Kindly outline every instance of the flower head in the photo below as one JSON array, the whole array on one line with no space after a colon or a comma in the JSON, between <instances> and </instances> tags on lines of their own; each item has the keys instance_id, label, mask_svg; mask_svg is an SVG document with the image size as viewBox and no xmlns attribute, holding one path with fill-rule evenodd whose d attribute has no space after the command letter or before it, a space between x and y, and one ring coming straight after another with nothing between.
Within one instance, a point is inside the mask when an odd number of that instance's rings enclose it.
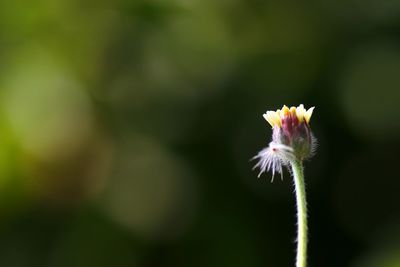
<instances>
[{"instance_id":1,"label":"flower head","mask_svg":"<svg viewBox=\"0 0 400 267\"><path fill-rule=\"evenodd\" d=\"M282 108L275 111L267 111L263 116L272 127L273 128L272 141L267 148L265 148L261 151L252 159L259 159L259 162L255 166L255 168L260 167L260 176L263 172L271 170L274 177L275 172L282 173L283 166L285 166L291 161L295 160L302 161L313 155L315 149L316 143L315 139L312 134L310 127L310 121L314 108L314 106L307 110L306 110L302 104L297 107L288 108L285 104Z\"/></svg>"},{"instance_id":2,"label":"flower head","mask_svg":"<svg viewBox=\"0 0 400 267\"><path fill-rule=\"evenodd\" d=\"M285 104L281 110L279 109L276 111L267 111L263 116L269 123L274 129L275 126L282 127L286 122L286 125L289 121L294 124L299 124L303 122L309 124L313 111L315 107L311 107L311 108L307 110L305 109L303 104L300 104L297 108L293 106L289 109Z\"/></svg>"}]
</instances>

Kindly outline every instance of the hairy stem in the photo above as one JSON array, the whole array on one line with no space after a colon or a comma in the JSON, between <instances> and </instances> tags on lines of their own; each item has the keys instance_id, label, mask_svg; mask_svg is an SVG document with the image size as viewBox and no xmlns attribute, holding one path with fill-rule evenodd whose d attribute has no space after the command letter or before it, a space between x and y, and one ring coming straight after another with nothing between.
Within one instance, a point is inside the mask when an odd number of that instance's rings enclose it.
<instances>
[{"instance_id":1,"label":"hairy stem","mask_svg":"<svg viewBox=\"0 0 400 267\"><path fill-rule=\"evenodd\" d=\"M307 263L307 241L308 243L307 232L308 228L307 223L307 208L306 195L302 162L298 161L292 161L291 166L294 180L296 197L297 209L297 224L298 228L297 235L297 248L296 267L306 267Z\"/></svg>"}]
</instances>

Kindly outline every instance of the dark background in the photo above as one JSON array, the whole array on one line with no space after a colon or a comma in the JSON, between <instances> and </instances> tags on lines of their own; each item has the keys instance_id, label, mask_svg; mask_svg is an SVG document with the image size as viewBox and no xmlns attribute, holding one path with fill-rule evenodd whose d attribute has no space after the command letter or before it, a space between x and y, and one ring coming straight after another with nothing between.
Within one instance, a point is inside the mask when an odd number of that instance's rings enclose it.
<instances>
[{"instance_id":1,"label":"dark background","mask_svg":"<svg viewBox=\"0 0 400 267\"><path fill-rule=\"evenodd\" d=\"M305 164L310 220L309 267L400 267L399 151L400 49L400 1L378 0L267 1L213 0L118 0L114 1L43 0L39 1L0 1L0 266L66 266L210 267L214 266L279 267L293 266L295 254L295 208L292 180L286 171L283 180L270 183L270 173L258 178L249 159L270 142L271 128L261 116L265 111L303 103L307 107L316 106L310 125L320 144L316 156Z\"/></svg>"}]
</instances>

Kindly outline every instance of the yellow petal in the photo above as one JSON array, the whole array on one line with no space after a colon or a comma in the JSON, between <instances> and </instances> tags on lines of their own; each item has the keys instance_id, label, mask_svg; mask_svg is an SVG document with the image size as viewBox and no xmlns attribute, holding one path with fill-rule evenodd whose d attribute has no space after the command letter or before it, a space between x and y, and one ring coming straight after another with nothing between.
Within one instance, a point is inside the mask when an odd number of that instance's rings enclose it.
<instances>
[{"instance_id":1,"label":"yellow petal","mask_svg":"<svg viewBox=\"0 0 400 267\"><path fill-rule=\"evenodd\" d=\"M311 117L314 109L316 107L311 107L311 108L307 110L307 111L304 115L304 117L307 123L309 123Z\"/></svg>"},{"instance_id":2,"label":"yellow petal","mask_svg":"<svg viewBox=\"0 0 400 267\"><path fill-rule=\"evenodd\" d=\"M284 118L283 117L281 110L278 109L276 112L276 113L280 118Z\"/></svg>"},{"instance_id":3,"label":"yellow petal","mask_svg":"<svg viewBox=\"0 0 400 267\"><path fill-rule=\"evenodd\" d=\"M281 119L279 115L277 114L279 113L274 112L270 115L272 116L274 121L277 126L281 127Z\"/></svg>"},{"instance_id":4,"label":"yellow petal","mask_svg":"<svg viewBox=\"0 0 400 267\"><path fill-rule=\"evenodd\" d=\"M290 108L290 112L292 117L296 117L297 116L296 113L296 107L291 106L293 107Z\"/></svg>"},{"instance_id":5,"label":"yellow petal","mask_svg":"<svg viewBox=\"0 0 400 267\"><path fill-rule=\"evenodd\" d=\"M276 126L275 125L280 127L281 125L281 121L280 117L276 112L272 111L267 111L263 116L272 127Z\"/></svg>"},{"instance_id":6,"label":"yellow petal","mask_svg":"<svg viewBox=\"0 0 400 267\"><path fill-rule=\"evenodd\" d=\"M301 104L297 107L296 111L297 113L297 117L300 123L301 122L302 122L304 118L305 110L303 104Z\"/></svg>"},{"instance_id":7,"label":"yellow petal","mask_svg":"<svg viewBox=\"0 0 400 267\"><path fill-rule=\"evenodd\" d=\"M274 115L276 113L272 111L267 111L267 112L264 116L265 119L269 122L272 127L274 127L275 123L276 125L276 119Z\"/></svg>"},{"instance_id":8,"label":"yellow petal","mask_svg":"<svg viewBox=\"0 0 400 267\"><path fill-rule=\"evenodd\" d=\"M283 116L285 116L289 115L290 110L289 109L286 105L284 105L281 112L283 113Z\"/></svg>"},{"instance_id":9,"label":"yellow petal","mask_svg":"<svg viewBox=\"0 0 400 267\"><path fill-rule=\"evenodd\" d=\"M268 115L269 114L263 114L264 119L273 127L274 126L273 122Z\"/></svg>"}]
</instances>

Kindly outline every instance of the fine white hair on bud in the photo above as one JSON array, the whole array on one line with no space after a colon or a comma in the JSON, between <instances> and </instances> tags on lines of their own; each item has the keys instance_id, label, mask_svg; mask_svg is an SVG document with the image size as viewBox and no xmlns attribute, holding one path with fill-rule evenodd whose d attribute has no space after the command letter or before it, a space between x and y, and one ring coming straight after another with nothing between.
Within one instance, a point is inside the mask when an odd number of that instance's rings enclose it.
<instances>
[{"instance_id":1,"label":"fine white hair on bud","mask_svg":"<svg viewBox=\"0 0 400 267\"><path fill-rule=\"evenodd\" d=\"M271 183L274 179L275 173L280 173L282 181L283 179L283 166L286 166L290 160L294 160L295 156L291 147L273 142L269 142L269 146L260 151L256 156L251 159L253 160L258 159L258 163L254 166L253 170L260 167L260 171L258 177L263 173L267 171L272 171L272 176Z\"/></svg>"},{"instance_id":2,"label":"fine white hair on bud","mask_svg":"<svg viewBox=\"0 0 400 267\"><path fill-rule=\"evenodd\" d=\"M311 132L311 138L310 155L306 158L308 159L312 157L316 154L316 151L318 147L318 141L316 137Z\"/></svg>"}]
</instances>

